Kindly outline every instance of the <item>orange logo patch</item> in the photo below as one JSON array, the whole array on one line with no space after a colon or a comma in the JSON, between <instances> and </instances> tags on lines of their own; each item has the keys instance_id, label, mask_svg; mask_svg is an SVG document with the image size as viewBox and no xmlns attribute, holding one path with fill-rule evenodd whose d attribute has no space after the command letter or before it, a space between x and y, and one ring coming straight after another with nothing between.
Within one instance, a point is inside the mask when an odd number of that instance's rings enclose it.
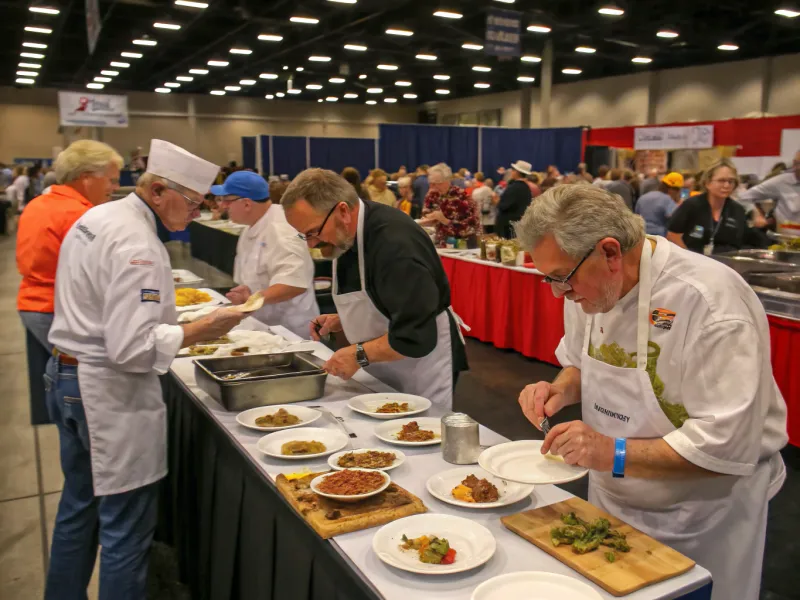
<instances>
[{"instance_id":1,"label":"orange logo patch","mask_svg":"<svg viewBox=\"0 0 800 600\"><path fill-rule=\"evenodd\" d=\"M670 330L675 317L676 313L667 309L661 308L657 308L652 311L650 317L650 323L659 329Z\"/></svg>"}]
</instances>

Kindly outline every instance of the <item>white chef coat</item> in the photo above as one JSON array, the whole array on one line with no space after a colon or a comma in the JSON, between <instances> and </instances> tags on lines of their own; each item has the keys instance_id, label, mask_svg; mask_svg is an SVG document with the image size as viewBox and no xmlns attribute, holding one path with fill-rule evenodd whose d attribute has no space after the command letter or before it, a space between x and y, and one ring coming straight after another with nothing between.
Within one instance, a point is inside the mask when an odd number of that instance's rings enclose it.
<instances>
[{"instance_id":1,"label":"white chef coat","mask_svg":"<svg viewBox=\"0 0 800 600\"><path fill-rule=\"evenodd\" d=\"M320 314L314 290L314 266L306 243L298 237L298 232L288 223L282 206L273 204L255 224L243 230L238 241L234 270L234 280L238 283L248 286L253 293L266 289L273 285L280 284L307 289L304 293L286 301L275 304L266 304L252 315L267 325L281 325L303 338L309 338L309 323Z\"/></svg>"},{"instance_id":2,"label":"white chef coat","mask_svg":"<svg viewBox=\"0 0 800 600\"><path fill-rule=\"evenodd\" d=\"M778 224L787 223L800 223L800 182L794 172L792 171L771 178L742 193L738 200L749 211L753 209L755 202L771 199L775 202L774 214Z\"/></svg>"},{"instance_id":3,"label":"white chef coat","mask_svg":"<svg viewBox=\"0 0 800 600\"><path fill-rule=\"evenodd\" d=\"M778 491L786 475L778 450L786 444L786 407L772 376L768 324L761 304L747 284L732 270L714 260L671 245L663 238L655 238L658 244L651 259L646 245L640 267L640 282L608 313L587 317L576 303L565 304L565 335L556 351L561 364L581 368L583 420L601 433L614 437L663 438L675 451L693 464L729 477L692 478L663 481L632 478L615 479L608 473L590 472L589 501L687 555L710 570L715 581L714 598L752 600L758 596L768 500ZM690 417L678 428L667 419L658 402L657 395L668 402L683 404ZM625 356L637 352L628 368L611 359ZM654 366L659 379L655 383L644 367ZM749 539L745 551L736 541Z\"/></svg>"},{"instance_id":4,"label":"white chef coat","mask_svg":"<svg viewBox=\"0 0 800 600\"><path fill-rule=\"evenodd\" d=\"M61 247L55 285L55 316L48 340L58 349L78 359L78 379L89 432L94 489L96 495L116 494L151 484L167 474L166 449L167 417L158 376L167 372L183 341L183 330L177 323L174 286L168 253L156 235L156 216L141 198L133 193L123 199L95 207L82 216L68 232Z\"/></svg>"}]
</instances>

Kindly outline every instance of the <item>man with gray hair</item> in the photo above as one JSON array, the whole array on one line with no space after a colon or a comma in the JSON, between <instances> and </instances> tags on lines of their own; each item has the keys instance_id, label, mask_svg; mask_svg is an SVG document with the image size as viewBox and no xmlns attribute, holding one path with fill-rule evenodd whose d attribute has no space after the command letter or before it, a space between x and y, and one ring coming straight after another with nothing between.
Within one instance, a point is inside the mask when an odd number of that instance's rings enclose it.
<instances>
[{"instance_id":1,"label":"man with gray hair","mask_svg":"<svg viewBox=\"0 0 800 600\"><path fill-rule=\"evenodd\" d=\"M429 398L441 410L449 410L458 373L467 369L464 345L450 305L449 284L436 250L426 233L402 211L358 197L352 186L331 170L309 169L297 175L282 197L286 218L310 247L320 249L323 255L333 259L333 299L339 314L322 315L310 324L310 333L315 340L332 332L343 332L351 345L338 350L324 366L326 372L348 380L361 368L399 391Z\"/></svg>"},{"instance_id":2,"label":"man with gray hair","mask_svg":"<svg viewBox=\"0 0 800 600\"><path fill-rule=\"evenodd\" d=\"M595 186L561 186L548 191L530 207L517 227L518 236L557 297L565 296L564 335L555 354L564 368L553 383L541 382L525 387L518 400L526 417L546 434L541 450L561 457L566 463L590 469L589 500L598 507L680 551L711 571L714 581L713 600L758 599L768 503L784 482L785 470L779 451L786 443L786 408L771 372L769 327L759 299L743 279L723 264L681 248L660 237L646 237L642 218L632 213L619 197ZM566 405L582 405L582 420L550 425L548 420Z\"/></svg>"}]
</instances>

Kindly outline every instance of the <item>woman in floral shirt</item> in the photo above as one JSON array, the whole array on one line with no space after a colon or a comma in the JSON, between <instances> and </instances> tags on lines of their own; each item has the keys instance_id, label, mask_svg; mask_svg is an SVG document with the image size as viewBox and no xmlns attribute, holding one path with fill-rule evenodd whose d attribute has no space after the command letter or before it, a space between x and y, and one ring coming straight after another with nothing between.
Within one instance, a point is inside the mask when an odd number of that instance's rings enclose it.
<instances>
[{"instance_id":1,"label":"woman in floral shirt","mask_svg":"<svg viewBox=\"0 0 800 600\"><path fill-rule=\"evenodd\" d=\"M446 218L450 220L449 224L438 223L436 227L435 242L438 247L445 247L447 238L465 239L481 234L481 214L476 202L469 198L464 190L455 186L451 185L452 171L446 164L441 163L429 169L428 176L430 186L424 202L423 217L435 211L441 211Z\"/></svg>"}]
</instances>

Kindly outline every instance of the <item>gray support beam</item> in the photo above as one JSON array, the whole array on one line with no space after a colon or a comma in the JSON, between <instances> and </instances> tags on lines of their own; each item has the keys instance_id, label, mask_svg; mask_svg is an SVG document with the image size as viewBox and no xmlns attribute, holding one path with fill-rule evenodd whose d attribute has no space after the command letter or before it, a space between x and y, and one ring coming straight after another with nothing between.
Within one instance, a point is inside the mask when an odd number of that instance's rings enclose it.
<instances>
[{"instance_id":1,"label":"gray support beam","mask_svg":"<svg viewBox=\"0 0 800 600\"><path fill-rule=\"evenodd\" d=\"M770 56L763 59L764 63L762 82L760 113L768 113L769 111L771 96L771 90L773 82L774 62L774 58Z\"/></svg>"},{"instance_id":2,"label":"gray support beam","mask_svg":"<svg viewBox=\"0 0 800 600\"><path fill-rule=\"evenodd\" d=\"M195 101L195 97L189 94L187 104L187 118L190 130L190 138L192 147L187 150L193 153L198 153L197 125L197 121Z\"/></svg>"},{"instance_id":3,"label":"gray support beam","mask_svg":"<svg viewBox=\"0 0 800 600\"><path fill-rule=\"evenodd\" d=\"M540 102L540 126L544 128L550 127L550 112L552 96L553 74L553 66L554 56L552 40L548 39L545 44L541 66L541 72L540 91L541 95Z\"/></svg>"},{"instance_id":4,"label":"gray support beam","mask_svg":"<svg viewBox=\"0 0 800 600\"><path fill-rule=\"evenodd\" d=\"M648 98L647 119L646 124L652 125L658 123L657 116L657 108L660 91L659 87L660 81L659 72L655 71L649 72L648 89Z\"/></svg>"},{"instance_id":5,"label":"gray support beam","mask_svg":"<svg viewBox=\"0 0 800 600\"><path fill-rule=\"evenodd\" d=\"M529 84L522 84L520 91L520 128L531 128L531 114L532 92L532 86Z\"/></svg>"}]
</instances>

